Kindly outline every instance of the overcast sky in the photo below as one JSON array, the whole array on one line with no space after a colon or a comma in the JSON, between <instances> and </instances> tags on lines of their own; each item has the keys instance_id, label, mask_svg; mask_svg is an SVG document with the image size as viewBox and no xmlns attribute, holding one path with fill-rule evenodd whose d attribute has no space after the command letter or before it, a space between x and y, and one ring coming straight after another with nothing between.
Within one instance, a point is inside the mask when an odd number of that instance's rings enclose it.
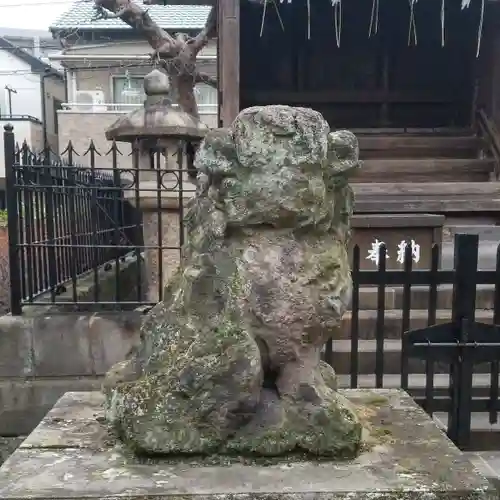
<instances>
[{"instance_id":1,"label":"overcast sky","mask_svg":"<svg viewBox=\"0 0 500 500\"><path fill-rule=\"evenodd\" d=\"M61 14L70 7L74 0L0 0L0 26L3 27L48 30L49 25Z\"/></svg>"}]
</instances>

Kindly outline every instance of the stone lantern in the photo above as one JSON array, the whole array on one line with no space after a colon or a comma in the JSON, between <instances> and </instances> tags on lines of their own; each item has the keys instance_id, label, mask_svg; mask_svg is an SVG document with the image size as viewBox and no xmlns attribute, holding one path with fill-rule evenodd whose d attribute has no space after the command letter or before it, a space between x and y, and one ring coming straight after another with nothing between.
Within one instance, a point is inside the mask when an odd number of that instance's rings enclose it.
<instances>
[{"instance_id":1,"label":"stone lantern","mask_svg":"<svg viewBox=\"0 0 500 500\"><path fill-rule=\"evenodd\" d=\"M132 158L138 158L138 165L134 165L135 180L134 185L125 191L125 198L143 211L143 230L145 246L172 248L162 250L160 267L160 251L156 248L146 248L145 253L147 288L147 299L153 302L159 301L159 291L165 285L180 264L180 228L184 205L195 194L195 185L189 180L186 167L188 158L186 147L200 142L208 129L200 120L181 110L173 107L169 97L170 89L168 76L160 71L155 69L144 78L144 89L147 96L143 107L135 110L117 120L106 132L106 139L135 144L136 151ZM157 283L161 269L162 283Z\"/></svg>"}]
</instances>

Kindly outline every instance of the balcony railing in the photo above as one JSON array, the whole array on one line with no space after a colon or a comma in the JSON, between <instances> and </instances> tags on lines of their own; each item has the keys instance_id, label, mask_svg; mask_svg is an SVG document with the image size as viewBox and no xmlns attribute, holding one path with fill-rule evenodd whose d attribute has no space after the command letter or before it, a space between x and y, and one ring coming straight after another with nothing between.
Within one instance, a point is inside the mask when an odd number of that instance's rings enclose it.
<instances>
[{"instance_id":1,"label":"balcony railing","mask_svg":"<svg viewBox=\"0 0 500 500\"><path fill-rule=\"evenodd\" d=\"M8 114L0 114L0 120L3 121L27 121L32 122L38 124L42 124L41 120L35 117L30 115Z\"/></svg>"},{"instance_id":2,"label":"balcony railing","mask_svg":"<svg viewBox=\"0 0 500 500\"><path fill-rule=\"evenodd\" d=\"M142 106L142 104L105 103L96 104L80 103L62 103L62 109L58 112L85 113L127 113ZM218 113L218 106L215 104L199 104L198 106L200 115L213 115ZM174 104L174 108L178 105Z\"/></svg>"}]
</instances>

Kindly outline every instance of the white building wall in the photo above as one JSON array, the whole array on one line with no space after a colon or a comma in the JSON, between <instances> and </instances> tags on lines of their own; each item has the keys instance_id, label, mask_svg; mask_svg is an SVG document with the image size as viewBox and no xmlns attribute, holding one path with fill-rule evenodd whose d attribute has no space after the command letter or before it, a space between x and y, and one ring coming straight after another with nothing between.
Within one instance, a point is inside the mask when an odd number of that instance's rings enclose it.
<instances>
[{"instance_id":1,"label":"white building wall","mask_svg":"<svg viewBox=\"0 0 500 500\"><path fill-rule=\"evenodd\" d=\"M12 115L30 115L40 120L42 119L41 86L40 75L32 73L29 65L13 55L9 51L0 49L0 105L1 115L9 115L8 96L5 86L8 85L18 92L16 94L12 93Z\"/></svg>"},{"instance_id":2,"label":"white building wall","mask_svg":"<svg viewBox=\"0 0 500 500\"><path fill-rule=\"evenodd\" d=\"M4 136L4 126L9 123L14 127L14 136L16 142L20 147L25 140L35 151L40 151L41 125L25 120L10 120L3 117L0 121L0 178L4 178L5 176Z\"/></svg>"}]
</instances>

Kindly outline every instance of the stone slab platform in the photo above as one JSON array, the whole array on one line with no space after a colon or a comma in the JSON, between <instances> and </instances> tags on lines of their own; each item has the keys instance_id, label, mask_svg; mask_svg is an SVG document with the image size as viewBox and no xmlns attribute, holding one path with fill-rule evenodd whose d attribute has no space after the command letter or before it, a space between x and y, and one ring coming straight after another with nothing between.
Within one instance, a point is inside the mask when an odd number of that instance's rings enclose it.
<instances>
[{"instance_id":1,"label":"stone slab platform","mask_svg":"<svg viewBox=\"0 0 500 500\"><path fill-rule=\"evenodd\" d=\"M498 495L490 484L403 390L382 390L346 390L342 391L360 410L360 418L371 427L373 444L354 461L340 462L309 462L294 458L272 463L251 462L240 458L181 459L158 462L139 461L121 448L108 434L103 424L102 395L98 392L66 393L34 431L0 469L0 499L54 499L89 500L100 499L223 500L349 500L483 499L492 500Z\"/></svg>"}]
</instances>

